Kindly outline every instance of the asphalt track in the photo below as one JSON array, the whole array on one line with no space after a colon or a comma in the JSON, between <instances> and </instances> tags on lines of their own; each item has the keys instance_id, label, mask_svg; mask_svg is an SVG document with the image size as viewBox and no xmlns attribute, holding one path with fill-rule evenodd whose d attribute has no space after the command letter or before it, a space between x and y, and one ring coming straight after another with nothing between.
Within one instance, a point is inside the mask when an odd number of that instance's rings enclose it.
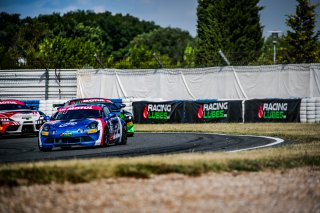
<instances>
[{"instance_id":1,"label":"asphalt track","mask_svg":"<svg viewBox=\"0 0 320 213\"><path fill-rule=\"evenodd\" d=\"M192 133L136 133L134 137L129 137L127 145L112 145L108 147L82 148L83 147L64 150L56 148L49 152L43 152L39 151L37 142L38 138L33 136L8 136L0 138L0 163L27 162L55 160L68 159L99 158L97 157L127 157L157 154L188 153L195 152L233 152L266 147L287 143L281 139L276 138L257 136L239 136L212 134Z\"/></svg>"}]
</instances>

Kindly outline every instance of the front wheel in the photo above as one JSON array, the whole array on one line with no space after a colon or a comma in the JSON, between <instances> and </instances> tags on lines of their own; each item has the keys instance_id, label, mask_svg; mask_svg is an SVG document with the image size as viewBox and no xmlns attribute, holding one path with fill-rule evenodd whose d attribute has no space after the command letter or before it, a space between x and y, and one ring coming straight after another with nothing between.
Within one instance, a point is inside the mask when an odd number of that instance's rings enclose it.
<instances>
[{"instance_id":1,"label":"front wheel","mask_svg":"<svg viewBox=\"0 0 320 213\"><path fill-rule=\"evenodd\" d=\"M123 125L122 132L121 140L120 144L123 145L127 144L127 129L126 125Z\"/></svg>"},{"instance_id":2,"label":"front wheel","mask_svg":"<svg viewBox=\"0 0 320 213\"><path fill-rule=\"evenodd\" d=\"M108 133L107 128L104 133L104 137L105 135L104 139L103 146L109 146L109 131Z\"/></svg>"}]
</instances>

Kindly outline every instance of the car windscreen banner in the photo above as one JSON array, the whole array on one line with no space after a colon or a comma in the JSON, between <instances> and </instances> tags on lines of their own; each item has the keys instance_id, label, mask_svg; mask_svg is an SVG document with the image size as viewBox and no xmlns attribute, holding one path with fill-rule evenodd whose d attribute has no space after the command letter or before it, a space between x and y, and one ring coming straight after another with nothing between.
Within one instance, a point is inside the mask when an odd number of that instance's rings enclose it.
<instances>
[{"instance_id":1,"label":"car windscreen banner","mask_svg":"<svg viewBox=\"0 0 320 213\"><path fill-rule=\"evenodd\" d=\"M301 99L254 99L250 100L245 100L245 112L244 121L247 122L300 122L300 109Z\"/></svg>"},{"instance_id":2,"label":"car windscreen banner","mask_svg":"<svg viewBox=\"0 0 320 213\"><path fill-rule=\"evenodd\" d=\"M134 122L137 123L180 123L183 119L183 102L179 101L157 102L138 101L140 102L133 102L132 104L133 108Z\"/></svg>"},{"instance_id":3,"label":"car windscreen banner","mask_svg":"<svg viewBox=\"0 0 320 213\"><path fill-rule=\"evenodd\" d=\"M186 102L185 105L186 116L185 120L189 123L201 123L224 122L243 122L242 115L242 100L231 100L229 101L200 101Z\"/></svg>"}]
</instances>

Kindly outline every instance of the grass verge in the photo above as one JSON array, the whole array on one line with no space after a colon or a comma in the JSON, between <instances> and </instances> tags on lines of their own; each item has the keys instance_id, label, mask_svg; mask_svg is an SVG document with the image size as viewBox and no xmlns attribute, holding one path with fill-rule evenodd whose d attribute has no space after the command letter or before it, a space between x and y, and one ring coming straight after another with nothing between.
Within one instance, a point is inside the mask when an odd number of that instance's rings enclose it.
<instances>
[{"instance_id":1,"label":"grass verge","mask_svg":"<svg viewBox=\"0 0 320 213\"><path fill-rule=\"evenodd\" d=\"M0 165L0 185L6 185L11 186L37 184L45 184L53 182L63 183L67 181L74 183L87 182L95 179L124 177L147 178L154 175L173 173L178 173L192 176L196 176L209 172L237 172L260 171L268 169L272 170L277 169L284 170L292 168L307 166L320 167L320 124L192 124L170 125L136 125L137 131L153 131L163 132L167 131L186 132L211 132L231 134L243 134L273 136L280 137L285 139L300 142L276 148L261 149L236 153L204 153L182 154L125 158L110 158L98 159L57 161L30 163L10 164Z\"/></svg>"}]
</instances>

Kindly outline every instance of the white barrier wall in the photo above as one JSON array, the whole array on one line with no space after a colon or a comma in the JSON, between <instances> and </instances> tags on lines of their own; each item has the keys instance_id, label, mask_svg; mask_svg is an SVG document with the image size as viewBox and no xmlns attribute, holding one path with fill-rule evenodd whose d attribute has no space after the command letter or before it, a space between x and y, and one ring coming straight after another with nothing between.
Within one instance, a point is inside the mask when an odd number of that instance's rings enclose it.
<instances>
[{"instance_id":1,"label":"white barrier wall","mask_svg":"<svg viewBox=\"0 0 320 213\"><path fill-rule=\"evenodd\" d=\"M318 98L317 97L315 106L315 110L316 114L315 112L316 119L316 121L315 119L316 123L320 123L320 98Z\"/></svg>"},{"instance_id":2,"label":"white barrier wall","mask_svg":"<svg viewBox=\"0 0 320 213\"><path fill-rule=\"evenodd\" d=\"M236 100L245 99L286 98L309 97L320 97L320 64L291 64L287 65L249 66L237 66L215 67L188 69L162 69L128 70L112 69L90 70L79 70L77 73L77 97L81 98L94 97L123 98L142 98L145 100L151 100L155 98L162 98L168 100L188 100L211 99L238 99Z\"/></svg>"},{"instance_id":3,"label":"white barrier wall","mask_svg":"<svg viewBox=\"0 0 320 213\"><path fill-rule=\"evenodd\" d=\"M301 102L300 113L300 119L302 123L320 123L320 98L303 98Z\"/></svg>"},{"instance_id":4,"label":"white barrier wall","mask_svg":"<svg viewBox=\"0 0 320 213\"><path fill-rule=\"evenodd\" d=\"M46 70L40 69L18 69L16 70L0 70L0 99L11 99L26 100L65 99L70 99L76 97L77 85L76 75L77 69Z\"/></svg>"}]
</instances>

